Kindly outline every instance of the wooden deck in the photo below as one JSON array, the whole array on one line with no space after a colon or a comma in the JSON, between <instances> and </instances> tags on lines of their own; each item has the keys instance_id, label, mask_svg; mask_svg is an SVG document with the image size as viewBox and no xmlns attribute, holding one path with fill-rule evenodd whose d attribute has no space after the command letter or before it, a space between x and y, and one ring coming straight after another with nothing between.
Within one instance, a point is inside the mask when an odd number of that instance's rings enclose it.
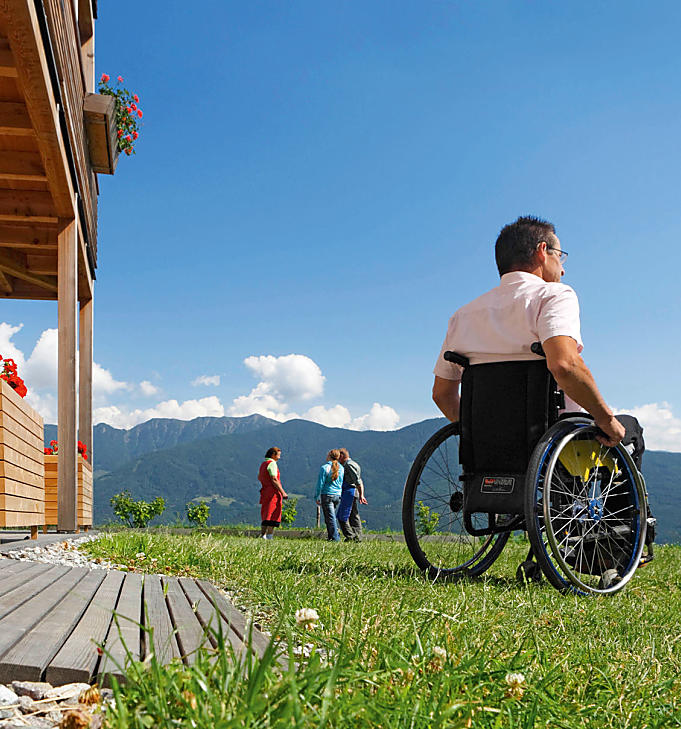
<instances>
[{"instance_id":1,"label":"wooden deck","mask_svg":"<svg viewBox=\"0 0 681 729\"><path fill-rule=\"evenodd\" d=\"M144 659L153 650L164 664L177 657L187 665L194 661L197 649L203 642L215 647L215 641L207 626L216 630L219 622L227 639L238 655L244 655L249 641L249 630L246 618L211 583L201 580L118 572L0 559L0 684L14 680L47 681L55 685L98 680L106 684L106 674L121 678L127 650L137 659ZM267 647L268 638L254 627L251 634L251 650L261 657ZM105 655L98 655L97 643L105 645ZM153 628L153 646L149 631L140 626Z\"/></svg>"}]
</instances>

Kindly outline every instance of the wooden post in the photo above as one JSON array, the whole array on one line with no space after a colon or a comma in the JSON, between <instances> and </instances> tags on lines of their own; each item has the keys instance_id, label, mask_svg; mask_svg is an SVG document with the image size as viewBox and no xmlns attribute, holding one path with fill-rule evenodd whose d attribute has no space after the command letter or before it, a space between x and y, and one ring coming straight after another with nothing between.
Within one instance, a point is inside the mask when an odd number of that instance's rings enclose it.
<instances>
[{"instance_id":1,"label":"wooden post","mask_svg":"<svg viewBox=\"0 0 681 729\"><path fill-rule=\"evenodd\" d=\"M62 222L58 236L58 443L58 531L75 531L77 526L76 380L77 288L77 250L78 236L77 219Z\"/></svg>"},{"instance_id":2,"label":"wooden post","mask_svg":"<svg viewBox=\"0 0 681 729\"><path fill-rule=\"evenodd\" d=\"M79 407L78 430L79 439L86 445L89 463L93 463L92 398L93 345L93 299L80 302L79 319Z\"/></svg>"}]
</instances>

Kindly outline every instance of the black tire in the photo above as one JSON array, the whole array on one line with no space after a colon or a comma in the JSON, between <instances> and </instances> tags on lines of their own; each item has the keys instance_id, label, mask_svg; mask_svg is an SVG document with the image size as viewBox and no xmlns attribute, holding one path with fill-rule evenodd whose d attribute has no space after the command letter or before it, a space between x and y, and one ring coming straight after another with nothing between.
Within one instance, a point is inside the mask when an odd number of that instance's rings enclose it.
<instances>
[{"instance_id":1,"label":"black tire","mask_svg":"<svg viewBox=\"0 0 681 729\"><path fill-rule=\"evenodd\" d=\"M444 579L458 575L478 575L487 570L500 554L509 537L509 532L482 537L472 537L466 531L463 522L463 490L458 477L460 470L458 461L459 441L459 424L454 422L437 431L425 444L414 460L405 485L402 506L402 517L405 540L412 557L419 568L425 571L430 579ZM476 515L472 523L478 528L486 524L481 521L483 515Z\"/></svg>"},{"instance_id":2,"label":"black tire","mask_svg":"<svg viewBox=\"0 0 681 729\"><path fill-rule=\"evenodd\" d=\"M610 594L622 589L638 568L645 541L647 506L643 481L626 449L621 445L611 448L601 445L596 439L597 429L591 420L577 416L557 422L544 435L533 452L527 471L525 515L528 533L534 554L548 581L560 591L584 594Z\"/></svg>"}]
</instances>

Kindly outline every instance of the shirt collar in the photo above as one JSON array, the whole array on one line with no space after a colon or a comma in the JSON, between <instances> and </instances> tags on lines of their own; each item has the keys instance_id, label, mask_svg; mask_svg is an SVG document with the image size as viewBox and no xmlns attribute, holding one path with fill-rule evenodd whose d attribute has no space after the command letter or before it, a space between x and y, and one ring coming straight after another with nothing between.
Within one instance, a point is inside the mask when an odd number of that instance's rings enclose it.
<instances>
[{"instance_id":1,"label":"shirt collar","mask_svg":"<svg viewBox=\"0 0 681 729\"><path fill-rule=\"evenodd\" d=\"M528 272L522 271L514 271L502 275L500 281L501 285L516 284L514 283L525 282L538 283L544 281L540 277Z\"/></svg>"}]
</instances>

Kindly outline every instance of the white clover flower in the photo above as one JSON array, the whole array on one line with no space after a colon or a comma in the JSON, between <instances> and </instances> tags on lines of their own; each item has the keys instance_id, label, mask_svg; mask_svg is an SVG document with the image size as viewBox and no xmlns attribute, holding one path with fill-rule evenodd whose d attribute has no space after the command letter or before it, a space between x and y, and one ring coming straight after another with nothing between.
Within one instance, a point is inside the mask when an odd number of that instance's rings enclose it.
<instances>
[{"instance_id":1,"label":"white clover flower","mask_svg":"<svg viewBox=\"0 0 681 729\"><path fill-rule=\"evenodd\" d=\"M146 554L143 552L139 552L135 554L136 559L144 559L146 558Z\"/></svg>"},{"instance_id":2,"label":"white clover flower","mask_svg":"<svg viewBox=\"0 0 681 729\"><path fill-rule=\"evenodd\" d=\"M522 697L526 687L526 680L524 674L517 672L507 673L505 677L505 681L508 686L506 696L517 698Z\"/></svg>"},{"instance_id":3,"label":"white clover flower","mask_svg":"<svg viewBox=\"0 0 681 729\"><path fill-rule=\"evenodd\" d=\"M447 652L443 647L439 646L434 646L432 650L434 659L439 662L442 663L446 662L447 658Z\"/></svg>"},{"instance_id":4,"label":"white clover flower","mask_svg":"<svg viewBox=\"0 0 681 729\"><path fill-rule=\"evenodd\" d=\"M315 627L319 617L318 613L313 608L301 608L296 611L295 616L296 622L307 629L311 629Z\"/></svg>"}]
</instances>

